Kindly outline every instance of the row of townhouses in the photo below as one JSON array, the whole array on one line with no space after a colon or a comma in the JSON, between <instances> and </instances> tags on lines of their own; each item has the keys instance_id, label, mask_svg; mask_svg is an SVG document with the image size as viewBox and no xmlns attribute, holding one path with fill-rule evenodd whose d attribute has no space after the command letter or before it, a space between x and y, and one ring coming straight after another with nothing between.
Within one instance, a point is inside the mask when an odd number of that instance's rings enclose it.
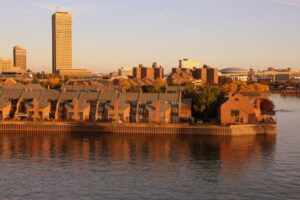
<instances>
[{"instance_id":1,"label":"row of townhouses","mask_svg":"<svg viewBox=\"0 0 300 200\"><path fill-rule=\"evenodd\" d=\"M155 123L178 123L187 121L191 116L191 100L182 98L181 92L177 93L125 93L114 91L73 90L65 89L61 90L22 88L4 88L0 90L0 119L4 120L8 119L21 120L46 120L69 121L113 121L132 122Z\"/></svg>"}]
</instances>

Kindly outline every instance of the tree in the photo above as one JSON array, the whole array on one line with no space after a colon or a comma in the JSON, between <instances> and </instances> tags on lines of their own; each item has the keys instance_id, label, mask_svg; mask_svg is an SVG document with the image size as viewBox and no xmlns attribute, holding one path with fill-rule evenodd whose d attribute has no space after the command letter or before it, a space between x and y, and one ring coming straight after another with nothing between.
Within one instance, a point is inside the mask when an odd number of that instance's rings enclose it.
<instances>
[{"instance_id":1,"label":"tree","mask_svg":"<svg viewBox=\"0 0 300 200\"><path fill-rule=\"evenodd\" d=\"M137 86L132 86L125 91L128 92L137 93L142 91L141 87Z\"/></svg>"},{"instance_id":2,"label":"tree","mask_svg":"<svg viewBox=\"0 0 300 200\"><path fill-rule=\"evenodd\" d=\"M263 99L261 102L260 106L261 112L263 115L267 115L271 116L275 115L275 109L274 111L275 107L274 104L271 100L267 99Z\"/></svg>"},{"instance_id":3,"label":"tree","mask_svg":"<svg viewBox=\"0 0 300 200\"><path fill-rule=\"evenodd\" d=\"M192 114L195 119L201 119L207 122L211 119L215 119L217 116L217 112L219 107L222 103L225 97L225 91L221 88L214 86L207 86L200 92L193 88L187 88L183 93L183 97L186 98L191 98L192 100Z\"/></svg>"},{"instance_id":4,"label":"tree","mask_svg":"<svg viewBox=\"0 0 300 200\"><path fill-rule=\"evenodd\" d=\"M247 84L247 82L241 81L235 81L231 83L227 83L222 86L222 87L225 91L235 93L233 92L245 91L243 92L247 91L264 92L270 91L269 90L269 86L264 84L258 83L253 83Z\"/></svg>"},{"instance_id":5,"label":"tree","mask_svg":"<svg viewBox=\"0 0 300 200\"><path fill-rule=\"evenodd\" d=\"M48 80L48 85L49 85L51 89L56 89L60 87L61 85L60 79L61 78L57 77L53 76L55 77L50 77Z\"/></svg>"},{"instance_id":6,"label":"tree","mask_svg":"<svg viewBox=\"0 0 300 200\"><path fill-rule=\"evenodd\" d=\"M231 84L233 82L232 78L228 77L220 77L219 79L220 81L219 82L222 87L224 84Z\"/></svg>"},{"instance_id":7,"label":"tree","mask_svg":"<svg viewBox=\"0 0 300 200\"><path fill-rule=\"evenodd\" d=\"M155 80L153 83L153 87L154 91L152 92L161 92L162 89L166 87L166 81L162 80Z\"/></svg>"},{"instance_id":8,"label":"tree","mask_svg":"<svg viewBox=\"0 0 300 200\"><path fill-rule=\"evenodd\" d=\"M123 91L124 91L128 90L131 86L131 83L126 79L121 78L120 80L119 78L119 84L121 87Z\"/></svg>"},{"instance_id":9,"label":"tree","mask_svg":"<svg viewBox=\"0 0 300 200\"><path fill-rule=\"evenodd\" d=\"M208 122L209 120L217 117L217 111L219 107L223 101L225 96L225 91L218 87L205 87L202 92L198 94L198 96L193 102L193 113L195 118L198 119L203 119L203 120Z\"/></svg>"}]
</instances>

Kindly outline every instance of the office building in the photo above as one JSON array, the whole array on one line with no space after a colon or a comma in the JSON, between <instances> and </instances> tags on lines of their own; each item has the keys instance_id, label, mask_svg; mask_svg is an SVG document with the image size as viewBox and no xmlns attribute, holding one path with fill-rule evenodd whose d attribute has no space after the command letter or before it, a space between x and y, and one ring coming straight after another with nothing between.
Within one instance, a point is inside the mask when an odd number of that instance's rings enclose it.
<instances>
[{"instance_id":1,"label":"office building","mask_svg":"<svg viewBox=\"0 0 300 200\"><path fill-rule=\"evenodd\" d=\"M66 12L57 12L52 15L52 72L57 74L59 70L67 69L71 69L72 67L72 15Z\"/></svg>"},{"instance_id":2,"label":"office building","mask_svg":"<svg viewBox=\"0 0 300 200\"><path fill-rule=\"evenodd\" d=\"M14 46L13 51L13 59L14 65L15 67L19 67L22 72L25 72L27 67L26 54L26 49L23 48L19 46Z\"/></svg>"}]
</instances>

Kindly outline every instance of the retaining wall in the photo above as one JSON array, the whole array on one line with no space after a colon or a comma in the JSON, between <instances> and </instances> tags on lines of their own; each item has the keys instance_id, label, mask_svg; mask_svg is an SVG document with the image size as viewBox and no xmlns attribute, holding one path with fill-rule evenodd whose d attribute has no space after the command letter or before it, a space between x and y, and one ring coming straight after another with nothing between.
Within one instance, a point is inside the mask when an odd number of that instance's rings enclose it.
<instances>
[{"instance_id":1,"label":"retaining wall","mask_svg":"<svg viewBox=\"0 0 300 200\"><path fill-rule=\"evenodd\" d=\"M238 136L247 135L272 134L276 134L276 125L272 124L243 125L221 126L150 126L136 125L132 126L124 125L120 125L89 123L75 123L43 122L2 122L0 125L0 132L31 132L38 133L53 132L76 133L101 133L136 134L179 134L183 135L187 134L196 135L217 135Z\"/></svg>"}]
</instances>

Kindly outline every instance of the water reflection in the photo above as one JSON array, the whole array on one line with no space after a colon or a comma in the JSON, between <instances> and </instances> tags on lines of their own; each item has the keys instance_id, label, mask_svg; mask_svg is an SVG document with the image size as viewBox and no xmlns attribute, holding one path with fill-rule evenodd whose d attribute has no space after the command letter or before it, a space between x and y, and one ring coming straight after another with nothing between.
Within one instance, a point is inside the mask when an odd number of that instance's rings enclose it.
<instances>
[{"instance_id":1,"label":"water reflection","mask_svg":"<svg viewBox=\"0 0 300 200\"><path fill-rule=\"evenodd\" d=\"M255 159L258 162L272 157L276 142L276 136L258 136L236 137L220 137L198 136L164 136L160 135L156 136L118 135L112 135L106 134L102 135L68 134L33 134L23 135L21 134L0 134L0 158L3 161L16 158L23 159L30 158L37 162L42 159L48 159L55 158L72 162L83 161L87 165L91 164L90 161L101 161L107 164L117 165L121 163L124 165L129 165L147 162L152 164L165 165L184 162L191 162L203 168L214 168L236 173L242 173L242 169Z\"/></svg>"}]
</instances>

